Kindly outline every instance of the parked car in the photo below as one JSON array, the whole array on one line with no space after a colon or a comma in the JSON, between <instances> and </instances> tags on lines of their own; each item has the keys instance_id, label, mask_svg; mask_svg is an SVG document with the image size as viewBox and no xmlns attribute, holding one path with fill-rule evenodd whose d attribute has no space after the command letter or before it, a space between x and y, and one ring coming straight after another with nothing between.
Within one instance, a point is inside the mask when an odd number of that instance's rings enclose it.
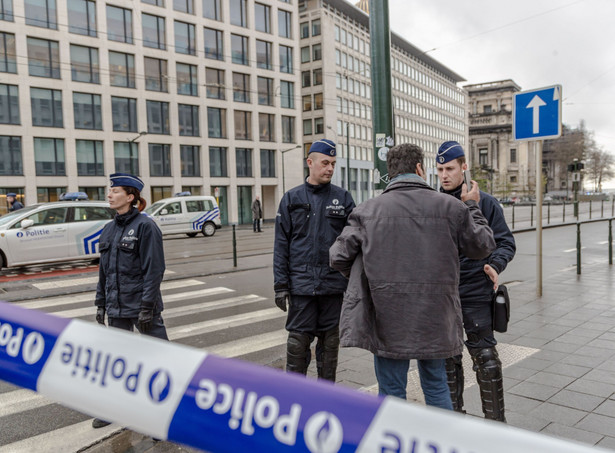
<instances>
[{"instance_id":1,"label":"parked car","mask_svg":"<svg viewBox=\"0 0 615 453\"><path fill-rule=\"evenodd\" d=\"M6 267L82 259L93 259L99 256L98 243L103 227L115 216L115 211L110 208L108 202L98 201L85 201L68 198L62 201L32 205L4 215L0 217L0 268Z\"/></svg>"},{"instance_id":2,"label":"parked car","mask_svg":"<svg viewBox=\"0 0 615 453\"><path fill-rule=\"evenodd\" d=\"M220 213L217 203L214 197L210 196L193 196L179 196L163 199L154 203L144 211L151 216L156 221L164 235L181 233L185 233L190 237L194 237L200 232L205 236L213 236L216 230L221 228Z\"/></svg>"}]
</instances>

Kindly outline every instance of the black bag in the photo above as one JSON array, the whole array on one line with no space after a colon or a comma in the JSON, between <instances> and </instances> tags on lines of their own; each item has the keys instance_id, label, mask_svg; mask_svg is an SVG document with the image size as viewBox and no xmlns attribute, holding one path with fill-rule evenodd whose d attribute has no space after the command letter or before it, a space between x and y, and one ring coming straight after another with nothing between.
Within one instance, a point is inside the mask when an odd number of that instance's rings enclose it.
<instances>
[{"instance_id":1,"label":"black bag","mask_svg":"<svg viewBox=\"0 0 615 453\"><path fill-rule=\"evenodd\" d=\"M493 308L492 312L493 320L493 330L499 332L503 333L507 331L508 324L510 317L510 301L507 289L505 285L499 285L499 286L493 297Z\"/></svg>"}]
</instances>

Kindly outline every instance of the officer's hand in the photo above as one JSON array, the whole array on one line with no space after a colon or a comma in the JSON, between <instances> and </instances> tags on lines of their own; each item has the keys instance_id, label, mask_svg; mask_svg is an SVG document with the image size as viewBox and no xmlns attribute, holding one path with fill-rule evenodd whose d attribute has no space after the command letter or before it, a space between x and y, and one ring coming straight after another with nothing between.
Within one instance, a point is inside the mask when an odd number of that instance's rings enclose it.
<instances>
[{"instance_id":1,"label":"officer's hand","mask_svg":"<svg viewBox=\"0 0 615 453\"><path fill-rule=\"evenodd\" d=\"M498 285L498 274L494 268L488 264L484 264L484 271L490 279L494 284L494 291L497 291Z\"/></svg>"},{"instance_id":2,"label":"officer's hand","mask_svg":"<svg viewBox=\"0 0 615 453\"><path fill-rule=\"evenodd\" d=\"M472 188L468 192L466 185L462 183L461 194L461 200L464 201L473 200L478 203L480 200L480 195L477 182L473 180L471 182Z\"/></svg>"},{"instance_id":3,"label":"officer's hand","mask_svg":"<svg viewBox=\"0 0 615 453\"><path fill-rule=\"evenodd\" d=\"M151 329L153 321L153 309L146 309L142 308L138 316L138 328L139 332L143 333L147 333Z\"/></svg>"},{"instance_id":4,"label":"officer's hand","mask_svg":"<svg viewBox=\"0 0 615 453\"><path fill-rule=\"evenodd\" d=\"M96 321L100 324L105 325L105 309L106 308L98 306L100 307L97 307L96 317Z\"/></svg>"},{"instance_id":5,"label":"officer's hand","mask_svg":"<svg viewBox=\"0 0 615 453\"><path fill-rule=\"evenodd\" d=\"M290 295L289 291L279 291L275 293L275 303L282 311L286 312L287 310L287 306L290 302Z\"/></svg>"}]
</instances>

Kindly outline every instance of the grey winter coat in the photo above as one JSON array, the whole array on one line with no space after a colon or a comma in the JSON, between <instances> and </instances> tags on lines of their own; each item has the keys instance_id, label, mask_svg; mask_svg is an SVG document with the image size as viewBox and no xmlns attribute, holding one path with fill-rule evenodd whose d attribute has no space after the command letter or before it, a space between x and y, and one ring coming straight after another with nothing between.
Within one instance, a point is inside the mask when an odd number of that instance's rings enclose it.
<instances>
[{"instance_id":1,"label":"grey winter coat","mask_svg":"<svg viewBox=\"0 0 615 453\"><path fill-rule=\"evenodd\" d=\"M420 181L406 181L393 182L382 194L359 205L350 215L348 223L330 250L330 266L351 277L344 298L340 323L341 346L363 348L379 356L394 359L427 359L448 358L462 353L463 345L462 317L458 290L460 273L459 254L475 259L485 258L496 248L491 230L475 201L462 202L453 197L439 193Z\"/></svg>"}]
</instances>

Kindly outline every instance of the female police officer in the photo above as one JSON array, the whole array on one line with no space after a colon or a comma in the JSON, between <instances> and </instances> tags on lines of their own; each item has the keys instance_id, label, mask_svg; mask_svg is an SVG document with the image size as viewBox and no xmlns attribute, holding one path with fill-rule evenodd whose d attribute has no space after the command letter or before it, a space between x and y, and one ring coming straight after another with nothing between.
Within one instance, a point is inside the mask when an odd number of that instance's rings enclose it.
<instances>
[{"instance_id":1,"label":"female police officer","mask_svg":"<svg viewBox=\"0 0 615 453\"><path fill-rule=\"evenodd\" d=\"M146 202L139 196L144 184L138 177L123 173L115 173L110 176L111 183L108 196L110 207L117 212L115 218L104 227L99 240L100 262L98 283L95 303L97 307L96 320L103 325L106 312L109 326L132 331L135 325L140 333L167 340L167 334L161 315L163 308L160 287L165 269L165 265L161 231L151 218L139 213L145 208ZM94 419L93 428L98 428L110 424L102 420Z\"/></svg>"}]
</instances>

